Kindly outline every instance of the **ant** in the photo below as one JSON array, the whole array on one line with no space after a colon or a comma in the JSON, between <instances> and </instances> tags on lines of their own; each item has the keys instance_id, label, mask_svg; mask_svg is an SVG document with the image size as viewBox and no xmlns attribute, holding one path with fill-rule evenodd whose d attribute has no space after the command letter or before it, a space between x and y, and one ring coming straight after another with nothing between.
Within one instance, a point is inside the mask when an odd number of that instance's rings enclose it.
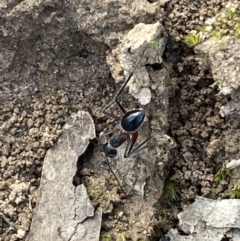
<instances>
[{"instance_id":1,"label":"ant","mask_svg":"<svg viewBox=\"0 0 240 241\"><path fill-rule=\"evenodd\" d=\"M99 143L99 148L104 154L108 159L108 157L112 158L117 156L117 148L121 146L123 143L127 142L125 151L124 158L126 158L141 151L147 147L146 143L155 135L149 137L136 147L134 148L136 142L138 137L138 129L144 121L145 116L145 112L143 109L139 109L127 111L119 101L119 98L122 94L126 86L130 80L134 72L142 58L146 49L144 49L142 55L136 64L129 76L123 84L113 100L103 109L103 113L107 116L112 118L120 122L120 127L116 128L113 130L100 136L100 138L110 134L114 134L110 138L107 143L103 144L100 143L100 139L98 139ZM115 103L121 111L124 116L120 117L111 113L107 112L107 109ZM110 169L117 181L120 187L124 194L127 194L123 190L116 176L112 170L107 159L107 163Z\"/></svg>"}]
</instances>

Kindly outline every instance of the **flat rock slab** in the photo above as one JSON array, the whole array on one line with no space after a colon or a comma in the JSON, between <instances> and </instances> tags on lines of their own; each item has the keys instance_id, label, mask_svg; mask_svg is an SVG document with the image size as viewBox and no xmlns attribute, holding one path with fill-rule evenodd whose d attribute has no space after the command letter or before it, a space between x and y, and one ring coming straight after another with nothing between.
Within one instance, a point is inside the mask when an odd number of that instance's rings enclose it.
<instances>
[{"instance_id":1,"label":"flat rock slab","mask_svg":"<svg viewBox=\"0 0 240 241\"><path fill-rule=\"evenodd\" d=\"M240 211L240 199L229 199L218 201L206 198L201 197L197 197L196 201L182 212L178 215L179 221L179 225L181 229L185 234L183 235L180 234L177 229L171 229L168 233L169 238L170 236L171 241L195 241L199 240L204 241L220 241L227 237L234 241L240 241L240 219L239 215Z\"/></svg>"},{"instance_id":2,"label":"flat rock slab","mask_svg":"<svg viewBox=\"0 0 240 241\"><path fill-rule=\"evenodd\" d=\"M80 111L69 118L63 133L55 146L48 150L44 162L40 187L39 192L38 202L28 238L29 241L64 240L87 240L99 240L102 213L100 209L95 211L87 195L86 188L82 185L76 187L72 184L77 168L76 166L78 158L86 149L89 143L89 140L95 138L95 129L93 121L90 115L86 112Z\"/></svg>"}]
</instances>

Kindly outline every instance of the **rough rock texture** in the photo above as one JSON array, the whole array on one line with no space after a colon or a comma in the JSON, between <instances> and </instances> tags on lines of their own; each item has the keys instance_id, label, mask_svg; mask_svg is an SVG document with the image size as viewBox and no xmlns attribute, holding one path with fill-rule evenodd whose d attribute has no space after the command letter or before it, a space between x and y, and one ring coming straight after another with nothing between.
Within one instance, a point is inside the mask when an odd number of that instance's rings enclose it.
<instances>
[{"instance_id":1,"label":"rough rock texture","mask_svg":"<svg viewBox=\"0 0 240 241\"><path fill-rule=\"evenodd\" d=\"M101 223L101 210L95 211L88 197L85 187L81 185L75 188L73 184L73 178L76 172L76 164L79 156L84 152L88 145L90 139L95 138L95 129L93 121L91 117L87 112L80 111L76 114L72 114L68 119L62 134L55 145L47 151L44 161L40 186L39 188L38 201L34 214L30 231L27 240L31 241L58 240L99 240Z\"/></svg>"},{"instance_id":2,"label":"rough rock texture","mask_svg":"<svg viewBox=\"0 0 240 241\"><path fill-rule=\"evenodd\" d=\"M107 76L108 71L106 65L102 65L94 76L92 74L96 68L92 63L97 58L102 62L105 57L103 52L107 49L102 44L95 42L84 32L77 29L76 22L73 15L77 15L76 11L72 9L73 5L63 1L22 1L13 8L1 9L2 14L1 23L1 31L2 35L1 42L1 57L2 61L0 78L2 94L0 99L3 101L18 97L23 99L25 103L31 102L31 97L40 98L45 95L54 93L60 90L69 92L62 98L61 103L68 104L70 99L81 98L83 94L96 98L97 93L93 97L92 90L93 86L86 84L91 79L103 78ZM99 83L93 87L97 87L101 84L101 80ZM91 44L91 49L88 48Z\"/></svg>"},{"instance_id":3,"label":"rough rock texture","mask_svg":"<svg viewBox=\"0 0 240 241\"><path fill-rule=\"evenodd\" d=\"M224 145L225 153L226 157L223 163L230 167L228 164L229 162L233 163L233 161L239 159L240 155L239 140L240 142L240 81L239 77L240 67L240 39L236 38L232 38L227 37L219 41L215 41L209 40L197 47L197 53L203 53L209 57L209 62L215 83L217 84L219 92L217 95L221 98L221 97L228 96L232 98L224 105L220 107L220 113L222 117L225 117L227 124L228 128L222 132L221 141ZM235 166L234 170L231 171L231 175L230 184L228 187L228 191L237 186L239 186L239 181L240 177L239 170L240 170L239 166ZM216 143L221 139L215 140L214 145L220 145ZM214 123L217 125L217 122Z\"/></svg>"},{"instance_id":4,"label":"rough rock texture","mask_svg":"<svg viewBox=\"0 0 240 241\"><path fill-rule=\"evenodd\" d=\"M131 80L129 84L129 90L130 94L136 98L141 105L146 105L150 103L151 99L151 92L150 87L155 90L158 86L156 77L153 84L150 81L150 77L147 69L147 65L158 65L160 66L163 61L162 56L165 49L167 37L165 30L161 24L158 22L154 24L144 24L142 23L138 24L130 31L127 34L122 40L120 44L108 55L108 60L107 62L110 66L114 77L116 81L122 78L121 72L123 71L126 80L133 73ZM167 78L166 74L162 76L162 79Z\"/></svg>"},{"instance_id":5,"label":"rough rock texture","mask_svg":"<svg viewBox=\"0 0 240 241\"><path fill-rule=\"evenodd\" d=\"M240 200L236 199L216 201L209 199L201 197L197 197L196 201L182 212L178 214L179 222L179 226L180 230L184 232L184 236L175 229L170 230L167 235L169 236L171 241L188 241L192 240L197 241L220 241L224 239L224 238L228 238L233 241L238 241L240 238L240 220L239 216L240 208Z\"/></svg>"},{"instance_id":6,"label":"rough rock texture","mask_svg":"<svg viewBox=\"0 0 240 241\"><path fill-rule=\"evenodd\" d=\"M239 76L240 68L240 38L231 38L227 37L219 41L215 41L209 40L199 46L197 49L209 55L209 60L214 80L219 82L218 85L219 91L220 89L219 95L231 95L232 99L226 105L222 106L220 112L222 116L235 115L240 115L240 82Z\"/></svg>"}]
</instances>

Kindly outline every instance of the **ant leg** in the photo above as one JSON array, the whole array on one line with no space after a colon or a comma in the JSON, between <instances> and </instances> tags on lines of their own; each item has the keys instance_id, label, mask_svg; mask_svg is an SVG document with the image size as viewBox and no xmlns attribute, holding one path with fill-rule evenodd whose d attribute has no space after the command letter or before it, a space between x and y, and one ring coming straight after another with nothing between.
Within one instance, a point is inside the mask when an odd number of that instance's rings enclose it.
<instances>
[{"instance_id":1,"label":"ant leg","mask_svg":"<svg viewBox=\"0 0 240 241\"><path fill-rule=\"evenodd\" d=\"M132 153L129 153L129 156L133 154L135 154L139 152L148 147L146 144L147 142L155 136L155 134L149 137L140 144L135 148L130 152Z\"/></svg>"},{"instance_id":2,"label":"ant leg","mask_svg":"<svg viewBox=\"0 0 240 241\"><path fill-rule=\"evenodd\" d=\"M109 168L111 172L117 181L118 184L121 190L127 198L127 196L128 196L124 190L123 189L121 185L119 180L116 175L112 169L110 164L108 160L108 159L107 157L106 161Z\"/></svg>"},{"instance_id":3,"label":"ant leg","mask_svg":"<svg viewBox=\"0 0 240 241\"><path fill-rule=\"evenodd\" d=\"M129 156L134 145L135 144L138 137L138 132L134 132L133 134L132 132L132 136L131 140L129 136L128 136L126 149L124 154L124 158L127 158Z\"/></svg>"},{"instance_id":4,"label":"ant leg","mask_svg":"<svg viewBox=\"0 0 240 241\"><path fill-rule=\"evenodd\" d=\"M107 116L116 120L119 121L121 120L121 117L120 117L108 112L106 112L106 108L107 109L113 104L107 106L103 109L103 113Z\"/></svg>"},{"instance_id":5,"label":"ant leg","mask_svg":"<svg viewBox=\"0 0 240 241\"><path fill-rule=\"evenodd\" d=\"M128 142L128 151L124 157L129 157L129 156L137 153L148 147L146 144L147 142L155 136L155 134L149 137L141 143L135 148L132 150L133 147L137 139L138 138L134 137L134 135L136 135L134 132L133 135L132 139L131 140L129 144Z\"/></svg>"},{"instance_id":6,"label":"ant leg","mask_svg":"<svg viewBox=\"0 0 240 241\"><path fill-rule=\"evenodd\" d=\"M109 108L115 103L117 103L117 104L119 108L122 112L124 115L127 112L123 106L119 103L118 98L121 94L125 87L128 82L133 74L134 73L131 73L127 80L124 83L117 94L114 98L108 105L104 107L103 112L106 115L110 117L116 119L114 120L120 121L121 119L121 117L119 117L113 114L106 111Z\"/></svg>"},{"instance_id":7,"label":"ant leg","mask_svg":"<svg viewBox=\"0 0 240 241\"><path fill-rule=\"evenodd\" d=\"M113 175L117 181L118 184L121 190L127 198L127 196L128 196L125 191L124 191L122 186L121 185L119 180L116 175L112 169L107 156L106 157L106 162L108 166L110 171ZM103 148L103 144L101 143L100 138L96 139L98 140L98 145L101 152L104 152ZM112 132L114 132L113 130ZM109 134L108 132L107 134Z\"/></svg>"},{"instance_id":8,"label":"ant leg","mask_svg":"<svg viewBox=\"0 0 240 241\"><path fill-rule=\"evenodd\" d=\"M115 98L114 97L114 101L118 103L118 97L119 97L121 96L123 91L131 78L134 72L138 66L147 48L146 47L143 51L141 56L134 67L132 71L125 82L123 84L117 94Z\"/></svg>"},{"instance_id":9,"label":"ant leg","mask_svg":"<svg viewBox=\"0 0 240 241\"><path fill-rule=\"evenodd\" d=\"M115 103L117 103L117 104L119 108L122 112L124 114L127 112L123 106L121 105L117 99L117 98L116 96L112 102L111 102L106 106L105 107L103 110L103 113L108 116L115 119L115 120L120 121L121 119L121 117L119 117L111 113L105 111L107 110L107 109Z\"/></svg>"},{"instance_id":10,"label":"ant leg","mask_svg":"<svg viewBox=\"0 0 240 241\"><path fill-rule=\"evenodd\" d=\"M108 116L114 118L116 120L121 120L121 118L111 113L106 112L107 109L115 103L117 103L117 104L119 108L122 112L124 115L127 112L123 106L119 103L118 99L122 94L123 91L133 75L134 72L138 66L147 48L145 48L142 53L141 57L140 57L132 71L117 93L113 100L103 109L103 113Z\"/></svg>"}]
</instances>

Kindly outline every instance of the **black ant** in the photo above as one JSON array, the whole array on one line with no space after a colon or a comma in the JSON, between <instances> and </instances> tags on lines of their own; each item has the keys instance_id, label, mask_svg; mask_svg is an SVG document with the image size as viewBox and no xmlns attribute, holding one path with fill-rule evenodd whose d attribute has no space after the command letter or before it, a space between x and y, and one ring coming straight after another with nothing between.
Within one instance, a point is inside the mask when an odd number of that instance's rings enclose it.
<instances>
[{"instance_id":1,"label":"black ant","mask_svg":"<svg viewBox=\"0 0 240 241\"><path fill-rule=\"evenodd\" d=\"M120 127L114 129L105 134L99 136L101 137L111 134L114 134L110 138L107 143L101 144L99 139L99 149L103 152L106 157L116 157L117 153L117 148L121 146L123 143L127 142L125 151L124 158L126 158L141 151L147 147L146 143L153 137L153 135L149 137L136 147L134 148L136 142L138 137L138 129L144 121L145 115L145 111L142 109L127 111L120 103L118 99L122 94L126 86L130 80L134 72L142 58L146 49L143 52L141 57L136 64L133 70L129 76L123 84L113 100L103 109L103 113L107 116L112 118L120 122ZM123 114L122 118L106 111L109 107L113 105L115 102ZM112 170L107 159L108 166L118 182L119 185L124 194L125 194L116 176Z\"/></svg>"}]
</instances>

